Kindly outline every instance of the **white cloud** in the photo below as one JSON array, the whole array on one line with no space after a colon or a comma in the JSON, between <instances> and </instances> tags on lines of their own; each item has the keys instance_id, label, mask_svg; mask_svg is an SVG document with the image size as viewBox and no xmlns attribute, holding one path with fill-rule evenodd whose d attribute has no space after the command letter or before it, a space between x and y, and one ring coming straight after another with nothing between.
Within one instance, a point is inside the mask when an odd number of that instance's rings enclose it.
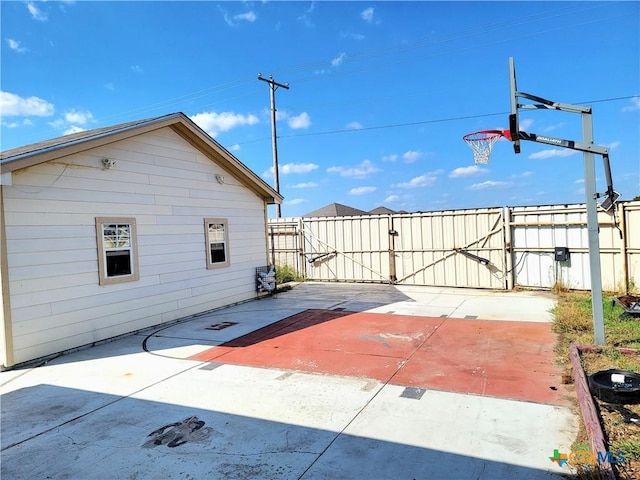
<instances>
[{"instance_id":1,"label":"white cloud","mask_svg":"<svg viewBox=\"0 0 640 480\"><path fill-rule=\"evenodd\" d=\"M487 181L481 183L477 183L470 186L468 189L473 190L498 189L511 187L513 184L512 182L496 181L487 180Z\"/></svg>"},{"instance_id":2,"label":"white cloud","mask_svg":"<svg viewBox=\"0 0 640 480\"><path fill-rule=\"evenodd\" d=\"M4 127L9 128L16 128L22 126L33 126L33 122L27 118L26 118L21 121L8 122L4 121L0 122Z\"/></svg>"},{"instance_id":3,"label":"white cloud","mask_svg":"<svg viewBox=\"0 0 640 480\"><path fill-rule=\"evenodd\" d=\"M519 130L522 131L527 131L534 123L535 122L531 119L519 119Z\"/></svg>"},{"instance_id":4,"label":"white cloud","mask_svg":"<svg viewBox=\"0 0 640 480\"><path fill-rule=\"evenodd\" d=\"M626 106L622 109L622 112L628 112L640 110L640 96L635 96L630 99L630 105Z\"/></svg>"},{"instance_id":5,"label":"white cloud","mask_svg":"<svg viewBox=\"0 0 640 480\"><path fill-rule=\"evenodd\" d=\"M360 122L355 121L348 123L346 126L347 128L357 130L362 129L364 128L362 124Z\"/></svg>"},{"instance_id":6,"label":"white cloud","mask_svg":"<svg viewBox=\"0 0 640 480\"><path fill-rule=\"evenodd\" d=\"M311 163L290 163L279 166L279 174L295 174L308 173L318 168L318 165Z\"/></svg>"},{"instance_id":7,"label":"white cloud","mask_svg":"<svg viewBox=\"0 0 640 480\"><path fill-rule=\"evenodd\" d=\"M74 110L70 110L72 111L65 112L64 117L67 122L74 124L84 125L93 120L93 116L92 116L91 112L79 112Z\"/></svg>"},{"instance_id":8,"label":"white cloud","mask_svg":"<svg viewBox=\"0 0 640 480\"><path fill-rule=\"evenodd\" d=\"M524 172L517 174L513 174L509 177L513 179L522 178L528 177L533 175L533 172L531 171L524 171Z\"/></svg>"},{"instance_id":9,"label":"white cloud","mask_svg":"<svg viewBox=\"0 0 640 480\"><path fill-rule=\"evenodd\" d=\"M28 51L28 49L24 47L22 47L20 42L16 40L9 38L5 40L9 46L10 49L18 53L24 53Z\"/></svg>"},{"instance_id":10,"label":"white cloud","mask_svg":"<svg viewBox=\"0 0 640 480\"><path fill-rule=\"evenodd\" d=\"M50 126L56 129L63 130L63 135L80 132L85 130L84 126L94 121L92 113L88 111L82 112L74 110L64 112L63 116L53 121L49 122Z\"/></svg>"},{"instance_id":11,"label":"white cloud","mask_svg":"<svg viewBox=\"0 0 640 480\"><path fill-rule=\"evenodd\" d=\"M231 151L239 151L241 148L242 147L238 144L234 144L227 148Z\"/></svg>"},{"instance_id":12,"label":"white cloud","mask_svg":"<svg viewBox=\"0 0 640 480\"><path fill-rule=\"evenodd\" d=\"M340 35L344 38L349 38L360 41L365 39L366 38L364 35L355 33L343 33Z\"/></svg>"},{"instance_id":13,"label":"white cloud","mask_svg":"<svg viewBox=\"0 0 640 480\"><path fill-rule=\"evenodd\" d=\"M343 52L338 55L338 56L331 60L331 64L333 67L337 67L341 65L343 63L347 56L346 53Z\"/></svg>"},{"instance_id":14,"label":"white cloud","mask_svg":"<svg viewBox=\"0 0 640 480\"><path fill-rule=\"evenodd\" d=\"M529 155L527 159L545 159L559 157L566 157L574 155L580 152L579 151L570 149L553 149L545 150Z\"/></svg>"},{"instance_id":15,"label":"white cloud","mask_svg":"<svg viewBox=\"0 0 640 480\"><path fill-rule=\"evenodd\" d=\"M85 129L78 126L73 125L64 130L63 135L67 135L80 132L85 131Z\"/></svg>"},{"instance_id":16,"label":"white cloud","mask_svg":"<svg viewBox=\"0 0 640 480\"><path fill-rule=\"evenodd\" d=\"M488 171L487 169L483 168L478 165L473 165L466 167L459 167L450 172L449 175L450 178L462 178L481 175L487 173Z\"/></svg>"},{"instance_id":17,"label":"white cloud","mask_svg":"<svg viewBox=\"0 0 640 480\"><path fill-rule=\"evenodd\" d=\"M44 117L53 115L54 111L54 105L38 97L32 96L27 98L23 98L15 94L3 91L0 91L0 113L3 117L8 116L39 116Z\"/></svg>"},{"instance_id":18,"label":"white cloud","mask_svg":"<svg viewBox=\"0 0 640 480\"><path fill-rule=\"evenodd\" d=\"M310 18L315 8L315 3L312 1L307 9L306 8L304 12L300 17L299 15L298 20L300 20L304 23L306 27L312 27L314 26Z\"/></svg>"},{"instance_id":19,"label":"white cloud","mask_svg":"<svg viewBox=\"0 0 640 480\"><path fill-rule=\"evenodd\" d=\"M306 202L306 200L305 199L297 198L296 199L286 200L283 203L283 204L288 205L297 205Z\"/></svg>"},{"instance_id":20,"label":"white cloud","mask_svg":"<svg viewBox=\"0 0 640 480\"><path fill-rule=\"evenodd\" d=\"M299 114L301 115L289 117L287 121L290 128L295 129L302 129L307 128L311 125L311 121L309 115L305 112Z\"/></svg>"},{"instance_id":21,"label":"white cloud","mask_svg":"<svg viewBox=\"0 0 640 480\"><path fill-rule=\"evenodd\" d=\"M382 157L382 161L387 162L393 162L397 161L398 157L398 155L396 154L390 154L392 155L387 155Z\"/></svg>"},{"instance_id":22,"label":"white cloud","mask_svg":"<svg viewBox=\"0 0 640 480\"><path fill-rule=\"evenodd\" d=\"M416 161L421 158L424 154L422 152L416 151L406 151L402 156L403 159L405 163L412 163Z\"/></svg>"},{"instance_id":23,"label":"white cloud","mask_svg":"<svg viewBox=\"0 0 640 480\"><path fill-rule=\"evenodd\" d=\"M393 185L394 187L403 188L416 188L427 187L435 184L437 180L437 175L443 171L439 170L438 171L432 172L427 173L427 174L412 178L410 181L397 184Z\"/></svg>"},{"instance_id":24,"label":"white cloud","mask_svg":"<svg viewBox=\"0 0 640 480\"><path fill-rule=\"evenodd\" d=\"M542 130L545 132L550 132L558 129L564 127L564 123L561 122L561 123L556 124L547 126Z\"/></svg>"},{"instance_id":25,"label":"white cloud","mask_svg":"<svg viewBox=\"0 0 640 480\"><path fill-rule=\"evenodd\" d=\"M47 15L35 6L34 2L27 2L27 7L29 12L34 20L43 21L47 21L48 19Z\"/></svg>"},{"instance_id":26,"label":"white cloud","mask_svg":"<svg viewBox=\"0 0 640 480\"><path fill-rule=\"evenodd\" d=\"M384 199L384 203L396 202L401 198L397 195L393 195L393 194L388 196Z\"/></svg>"},{"instance_id":27,"label":"white cloud","mask_svg":"<svg viewBox=\"0 0 640 480\"><path fill-rule=\"evenodd\" d=\"M311 163L288 163L279 165L279 175L296 174L303 174L308 173L319 168L317 164ZM274 169L272 165L267 171L263 172L262 176L266 178L269 177L274 178Z\"/></svg>"},{"instance_id":28,"label":"white cloud","mask_svg":"<svg viewBox=\"0 0 640 480\"><path fill-rule=\"evenodd\" d=\"M138 65L133 65L130 67L131 71L132 71L136 73L143 73L143 69Z\"/></svg>"},{"instance_id":29,"label":"white cloud","mask_svg":"<svg viewBox=\"0 0 640 480\"><path fill-rule=\"evenodd\" d=\"M619 141L614 141L607 145L610 150L613 150L619 147L620 143Z\"/></svg>"},{"instance_id":30,"label":"white cloud","mask_svg":"<svg viewBox=\"0 0 640 480\"><path fill-rule=\"evenodd\" d=\"M375 192L378 188L371 186L364 186L362 187L356 187L349 190L349 194L352 195L362 195Z\"/></svg>"},{"instance_id":31,"label":"white cloud","mask_svg":"<svg viewBox=\"0 0 640 480\"><path fill-rule=\"evenodd\" d=\"M234 20L239 21L244 21L253 22L257 19L257 15L252 11L247 12L242 14L238 14L233 17Z\"/></svg>"},{"instance_id":32,"label":"white cloud","mask_svg":"<svg viewBox=\"0 0 640 480\"><path fill-rule=\"evenodd\" d=\"M257 19L257 15L252 11L247 12L230 16L226 10L219 6L220 11L222 11L224 19L228 26L234 27L239 25L241 21L253 22Z\"/></svg>"},{"instance_id":33,"label":"white cloud","mask_svg":"<svg viewBox=\"0 0 640 480\"><path fill-rule=\"evenodd\" d=\"M318 183L314 182L305 182L296 184L290 186L290 188L297 189L315 188L319 186Z\"/></svg>"},{"instance_id":34,"label":"white cloud","mask_svg":"<svg viewBox=\"0 0 640 480\"><path fill-rule=\"evenodd\" d=\"M337 173L343 177L348 177L363 178L368 176L376 172L380 171L380 169L375 167L369 160L364 160L361 164L355 167L348 167L336 166L327 168L327 173Z\"/></svg>"},{"instance_id":35,"label":"white cloud","mask_svg":"<svg viewBox=\"0 0 640 480\"><path fill-rule=\"evenodd\" d=\"M219 133L227 131L239 126L252 125L257 124L259 121L258 117L252 114L244 115L231 112L203 112L189 117L193 120L193 121L210 135L215 138Z\"/></svg>"},{"instance_id":36,"label":"white cloud","mask_svg":"<svg viewBox=\"0 0 640 480\"><path fill-rule=\"evenodd\" d=\"M363 20L370 23L373 21L374 11L376 10L372 7L369 7L361 12L360 15Z\"/></svg>"}]
</instances>

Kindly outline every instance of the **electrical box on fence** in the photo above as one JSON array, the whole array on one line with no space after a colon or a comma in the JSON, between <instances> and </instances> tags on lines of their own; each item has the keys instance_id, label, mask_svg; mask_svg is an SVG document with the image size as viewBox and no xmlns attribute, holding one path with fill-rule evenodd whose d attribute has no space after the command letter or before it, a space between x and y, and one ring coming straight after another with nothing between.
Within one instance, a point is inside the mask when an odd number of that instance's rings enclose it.
<instances>
[{"instance_id":1,"label":"electrical box on fence","mask_svg":"<svg viewBox=\"0 0 640 480\"><path fill-rule=\"evenodd\" d=\"M555 247L554 253L554 257L555 261L561 262L565 262L569 260L569 251L568 247Z\"/></svg>"}]
</instances>

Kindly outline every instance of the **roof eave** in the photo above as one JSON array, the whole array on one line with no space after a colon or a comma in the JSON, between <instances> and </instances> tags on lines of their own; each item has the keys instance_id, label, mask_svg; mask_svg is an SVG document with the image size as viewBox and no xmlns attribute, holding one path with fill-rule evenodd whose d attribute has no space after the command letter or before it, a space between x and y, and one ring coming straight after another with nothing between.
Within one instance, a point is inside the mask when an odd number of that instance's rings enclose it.
<instances>
[{"instance_id":1,"label":"roof eave","mask_svg":"<svg viewBox=\"0 0 640 480\"><path fill-rule=\"evenodd\" d=\"M101 133L94 136L86 137L24 153L2 159L0 164L2 172L11 172L29 167L52 160L78 153L110 143L140 135L165 127L170 127L183 138L231 173L238 176L248 188L261 197L269 204L281 204L284 198L228 151L209 136L183 113L176 113L132 125L119 129Z\"/></svg>"}]
</instances>

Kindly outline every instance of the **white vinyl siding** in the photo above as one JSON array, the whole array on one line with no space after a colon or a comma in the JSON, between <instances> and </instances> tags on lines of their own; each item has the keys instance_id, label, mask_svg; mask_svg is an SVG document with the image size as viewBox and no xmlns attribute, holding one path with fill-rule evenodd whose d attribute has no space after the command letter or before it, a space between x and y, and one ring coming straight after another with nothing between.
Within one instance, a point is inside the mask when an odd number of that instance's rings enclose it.
<instances>
[{"instance_id":1,"label":"white vinyl siding","mask_svg":"<svg viewBox=\"0 0 640 480\"><path fill-rule=\"evenodd\" d=\"M94 149L13 172L13 186L3 186L15 359L18 363L252 298L255 294L255 268L267 264L265 201L168 127ZM113 284L106 287L99 285L99 254L97 246L96 218L135 220L138 281ZM229 267L222 269L207 270L203 265L203 218L225 218L227 225ZM104 169L103 158L116 160L115 168ZM222 186L214 178L221 173L226 177Z\"/></svg>"}]
</instances>

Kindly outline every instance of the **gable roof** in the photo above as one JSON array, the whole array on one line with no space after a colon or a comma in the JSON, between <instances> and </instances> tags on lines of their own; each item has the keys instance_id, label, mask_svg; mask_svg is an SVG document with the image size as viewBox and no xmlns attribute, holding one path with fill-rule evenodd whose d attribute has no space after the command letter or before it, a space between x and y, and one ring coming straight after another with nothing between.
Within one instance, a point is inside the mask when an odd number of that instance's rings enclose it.
<instances>
[{"instance_id":1,"label":"gable roof","mask_svg":"<svg viewBox=\"0 0 640 480\"><path fill-rule=\"evenodd\" d=\"M343 216L355 216L366 215L369 213L362 210L337 203L333 203L316 210L306 214L302 217L320 217Z\"/></svg>"},{"instance_id":2,"label":"gable roof","mask_svg":"<svg viewBox=\"0 0 640 480\"><path fill-rule=\"evenodd\" d=\"M3 172L9 172L46 162L53 159L77 153L159 129L169 127L206 156L236 177L248 188L271 204L282 202L283 197L232 154L218 143L183 113L179 112L171 114L71 134L0 152L0 165Z\"/></svg>"},{"instance_id":3,"label":"gable roof","mask_svg":"<svg viewBox=\"0 0 640 480\"><path fill-rule=\"evenodd\" d=\"M383 206L379 206L368 212L368 213L373 215L380 214L392 214L397 213L397 212L388 208Z\"/></svg>"}]
</instances>

